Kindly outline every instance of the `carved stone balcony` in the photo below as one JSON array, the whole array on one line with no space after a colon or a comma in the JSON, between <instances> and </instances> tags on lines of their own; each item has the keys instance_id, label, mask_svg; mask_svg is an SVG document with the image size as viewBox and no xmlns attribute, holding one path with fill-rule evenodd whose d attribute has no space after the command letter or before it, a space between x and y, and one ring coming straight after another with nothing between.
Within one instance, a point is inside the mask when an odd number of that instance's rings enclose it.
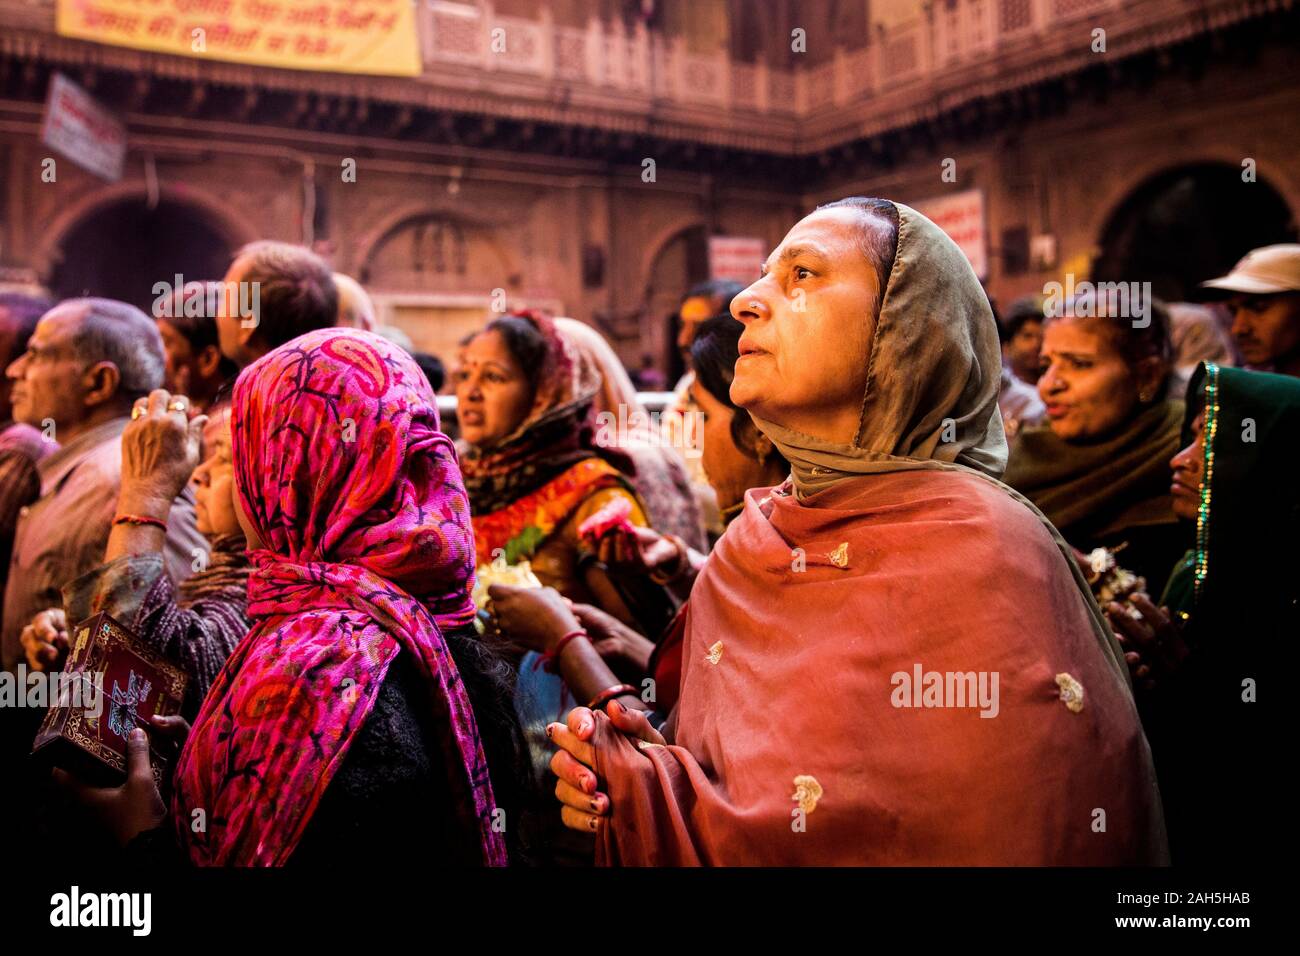
<instances>
[{"instance_id":1,"label":"carved stone balcony","mask_svg":"<svg viewBox=\"0 0 1300 956\"><path fill-rule=\"evenodd\" d=\"M418 0L417 20L425 72L413 79L308 73L162 55L85 43L54 36L54 0L0 0L0 56L213 82L387 102L415 109L432 109L640 134L762 153L799 157L908 125L979 98L1004 93L1182 40L1257 15L1270 4L1245 0L918 0L915 16L863 36L837 37L833 51L815 51L793 67L733 60L721 49L712 55L690 51L683 37L594 19L581 29L554 24L547 7L538 21L497 15L490 0ZM1095 30L1105 31L1105 53L1095 49Z\"/></svg>"}]
</instances>

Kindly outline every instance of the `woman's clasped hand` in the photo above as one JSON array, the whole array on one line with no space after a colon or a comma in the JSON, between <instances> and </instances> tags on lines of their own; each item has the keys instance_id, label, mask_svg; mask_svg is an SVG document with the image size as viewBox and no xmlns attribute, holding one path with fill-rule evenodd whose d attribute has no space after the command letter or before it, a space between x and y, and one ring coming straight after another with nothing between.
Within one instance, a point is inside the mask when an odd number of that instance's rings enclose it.
<instances>
[{"instance_id":1,"label":"woman's clasped hand","mask_svg":"<svg viewBox=\"0 0 1300 956\"><path fill-rule=\"evenodd\" d=\"M609 820L612 806L610 795L601 791L597 771L597 749L593 741L601 715L585 707L577 707L570 711L564 723L555 722L546 726L547 735L558 748L549 765L557 778L555 795L561 804L561 815L565 826L578 831L596 832ZM630 710L613 700L604 712L615 729L636 740L655 745L666 745L665 738L650 725L644 712Z\"/></svg>"}]
</instances>

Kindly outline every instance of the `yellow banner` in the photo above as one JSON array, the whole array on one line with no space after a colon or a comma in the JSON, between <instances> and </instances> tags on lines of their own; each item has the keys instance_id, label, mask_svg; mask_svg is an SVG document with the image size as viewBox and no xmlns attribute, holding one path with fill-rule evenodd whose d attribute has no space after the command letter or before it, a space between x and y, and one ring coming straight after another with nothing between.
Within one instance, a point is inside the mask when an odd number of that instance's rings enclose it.
<instances>
[{"instance_id":1,"label":"yellow banner","mask_svg":"<svg viewBox=\"0 0 1300 956\"><path fill-rule=\"evenodd\" d=\"M216 60L313 71L411 76L421 73L413 0L57 0L57 31L60 35L111 45Z\"/></svg>"}]
</instances>

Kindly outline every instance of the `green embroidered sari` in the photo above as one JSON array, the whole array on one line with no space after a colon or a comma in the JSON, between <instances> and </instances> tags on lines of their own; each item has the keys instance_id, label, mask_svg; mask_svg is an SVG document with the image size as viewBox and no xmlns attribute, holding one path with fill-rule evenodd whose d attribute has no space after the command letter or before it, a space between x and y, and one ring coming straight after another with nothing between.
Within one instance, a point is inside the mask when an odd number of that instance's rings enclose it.
<instances>
[{"instance_id":1,"label":"green embroidered sari","mask_svg":"<svg viewBox=\"0 0 1300 956\"><path fill-rule=\"evenodd\" d=\"M1287 789L1282 777L1288 755L1269 746L1280 720L1266 709L1287 703L1290 679L1283 657L1300 633L1300 548L1300 378L1202 364L1190 381L1182 447L1193 443L1192 422L1205 409L1203 474L1195 546L1175 567L1161 601L1184 621L1183 634L1191 653L1182 666L1139 703L1161 787L1173 863L1242 867L1274 857L1278 812L1275 803Z\"/></svg>"},{"instance_id":2,"label":"green embroidered sari","mask_svg":"<svg viewBox=\"0 0 1300 956\"><path fill-rule=\"evenodd\" d=\"M1199 606L1204 609L1260 589L1261 581L1271 581L1283 589L1295 587L1297 566L1294 556L1300 495L1300 378L1202 363L1190 379L1180 448L1193 443L1192 424L1205 408L1203 480L1194 547L1175 565L1160 601L1187 621ZM1272 536L1290 560L1264 544Z\"/></svg>"}]
</instances>

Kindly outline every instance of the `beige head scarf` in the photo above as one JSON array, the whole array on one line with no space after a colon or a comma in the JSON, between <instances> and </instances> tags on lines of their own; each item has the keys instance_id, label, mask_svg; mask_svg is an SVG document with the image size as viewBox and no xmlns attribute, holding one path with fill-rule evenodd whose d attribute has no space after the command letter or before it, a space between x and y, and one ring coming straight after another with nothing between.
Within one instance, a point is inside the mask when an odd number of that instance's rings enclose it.
<instances>
[{"instance_id":1,"label":"beige head scarf","mask_svg":"<svg viewBox=\"0 0 1300 956\"><path fill-rule=\"evenodd\" d=\"M958 464L998 479L1006 466L1007 446L997 405L1001 381L1001 353L997 327L983 289L962 251L939 227L915 210L895 202L899 218L897 252L874 332L858 434L854 444L830 443L751 416L791 464L795 489L801 498L851 476Z\"/></svg>"},{"instance_id":2,"label":"beige head scarf","mask_svg":"<svg viewBox=\"0 0 1300 956\"><path fill-rule=\"evenodd\" d=\"M598 370L602 382L594 400L595 413L607 412L621 423L615 439L602 441L602 430L597 431L596 442L616 447L632 460L636 471L631 480L655 530L676 535L698 550L707 550L708 542L682 454L665 441L639 399L630 377L611 345L599 331L573 318L558 317L553 321L559 333L575 351Z\"/></svg>"},{"instance_id":3,"label":"beige head scarf","mask_svg":"<svg viewBox=\"0 0 1300 956\"><path fill-rule=\"evenodd\" d=\"M899 217L897 252L873 337L858 437L851 445L820 440L750 415L791 464L796 495L802 499L839 482L868 474L919 469L973 472L994 483L1038 516L1054 537L1091 612L1094 634L1116 672L1132 687L1122 653L1063 537L1031 502L999 480L1007 464L1007 446L998 405L1001 377L1001 354L997 327L984 292L964 254L940 228L916 210L895 202Z\"/></svg>"},{"instance_id":4,"label":"beige head scarf","mask_svg":"<svg viewBox=\"0 0 1300 956\"><path fill-rule=\"evenodd\" d=\"M601 376L601 384L593 402L596 412L611 411L617 414L621 403L628 408L627 417L631 418L632 411L644 412L631 379L612 347L602 334L587 324L568 317L556 317L554 321L556 329L582 360L590 364ZM639 416L636 420L640 426L641 420Z\"/></svg>"}]
</instances>

